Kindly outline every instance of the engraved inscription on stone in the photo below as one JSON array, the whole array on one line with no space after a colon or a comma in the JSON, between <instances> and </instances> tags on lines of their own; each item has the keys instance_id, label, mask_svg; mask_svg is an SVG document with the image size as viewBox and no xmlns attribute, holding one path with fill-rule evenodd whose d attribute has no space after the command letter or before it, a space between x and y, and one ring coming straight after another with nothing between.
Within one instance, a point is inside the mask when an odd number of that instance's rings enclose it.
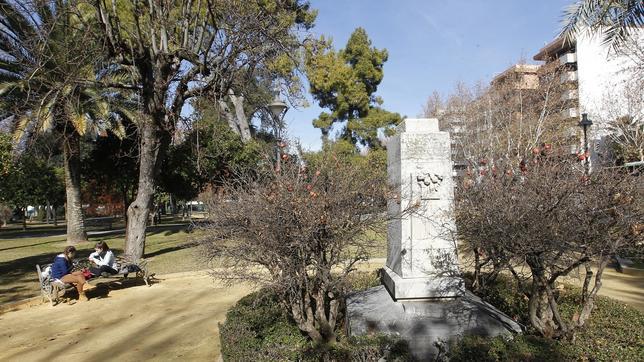
<instances>
[{"instance_id":1,"label":"engraved inscription on stone","mask_svg":"<svg viewBox=\"0 0 644 362\"><path fill-rule=\"evenodd\" d=\"M450 157L450 145L445 140L432 138L423 137L423 135L408 135L402 136L400 140L402 147L405 151L406 157L410 159L438 160L442 160Z\"/></svg>"},{"instance_id":2,"label":"engraved inscription on stone","mask_svg":"<svg viewBox=\"0 0 644 362\"><path fill-rule=\"evenodd\" d=\"M436 200L440 199L440 194L439 196L438 190L443 181L443 176L433 173L427 172L421 174L416 177L418 184L420 187L421 200Z\"/></svg>"}]
</instances>

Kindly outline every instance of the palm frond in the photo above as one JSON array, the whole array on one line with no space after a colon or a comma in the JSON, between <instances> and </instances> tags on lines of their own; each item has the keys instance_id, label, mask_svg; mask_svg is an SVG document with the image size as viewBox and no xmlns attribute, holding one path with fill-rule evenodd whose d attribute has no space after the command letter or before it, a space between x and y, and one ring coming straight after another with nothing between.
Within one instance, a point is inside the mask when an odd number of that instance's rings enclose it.
<instances>
[{"instance_id":1,"label":"palm frond","mask_svg":"<svg viewBox=\"0 0 644 362\"><path fill-rule=\"evenodd\" d=\"M568 43L572 43L581 33L592 34L598 33L603 35L603 43L616 49L622 46L628 39L632 37L635 29L640 28L644 25L644 2L641 0L579 0L564 9L564 16L562 29L560 36Z\"/></svg>"},{"instance_id":2,"label":"palm frond","mask_svg":"<svg viewBox=\"0 0 644 362\"><path fill-rule=\"evenodd\" d=\"M15 81L4 81L0 82L0 96L3 96L13 90L17 87L17 85Z\"/></svg>"},{"instance_id":3,"label":"palm frond","mask_svg":"<svg viewBox=\"0 0 644 362\"><path fill-rule=\"evenodd\" d=\"M30 117L28 115L24 115L15 119L15 124L12 134L13 132L13 138L15 143L19 143L22 140L26 133L30 121Z\"/></svg>"},{"instance_id":4,"label":"palm frond","mask_svg":"<svg viewBox=\"0 0 644 362\"><path fill-rule=\"evenodd\" d=\"M120 139L124 139L127 135L125 127L121 118L119 115L116 115L113 120L112 124L111 125L111 129L112 133L118 137Z\"/></svg>"},{"instance_id":5,"label":"palm frond","mask_svg":"<svg viewBox=\"0 0 644 362\"><path fill-rule=\"evenodd\" d=\"M86 133L88 124L86 115L71 102L67 101L65 104L65 112L67 120L69 121L76 131L76 132L82 136Z\"/></svg>"},{"instance_id":6,"label":"palm frond","mask_svg":"<svg viewBox=\"0 0 644 362\"><path fill-rule=\"evenodd\" d=\"M5 0L0 0L0 16L8 31L14 33L17 38L28 39L36 36L37 31L34 23L31 22L27 14L17 8L12 4Z\"/></svg>"},{"instance_id":7,"label":"palm frond","mask_svg":"<svg viewBox=\"0 0 644 362\"><path fill-rule=\"evenodd\" d=\"M43 98L41 102L41 106L36 109L37 130L39 133L48 131L52 129L54 125L54 108L57 102L57 98L54 93L53 95L49 94L48 97Z\"/></svg>"}]
</instances>

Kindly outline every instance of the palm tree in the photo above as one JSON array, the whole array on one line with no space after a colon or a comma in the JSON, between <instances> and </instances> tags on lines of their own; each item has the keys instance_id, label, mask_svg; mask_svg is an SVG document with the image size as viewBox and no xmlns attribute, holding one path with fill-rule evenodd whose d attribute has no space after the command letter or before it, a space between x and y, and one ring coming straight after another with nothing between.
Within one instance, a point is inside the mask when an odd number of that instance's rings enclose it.
<instances>
[{"instance_id":1,"label":"palm tree","mask_svg":"<svg viewBox=\"0 0 644 362\"><path fill-rule=\"evenodd\" d=\"M615 49L617 49L634 36L637 36L637 31L641 29L644 25L644 2L641 0L578 0L564 11L564 23L561 35L563 36L566 41L572 41L581 31L598 32L603 33L605 43L610 45Z\"/></svg>"},{"instance_id":2,"label":"palm tree","mask_svg":"<svg viewBox=\"0 0 644 362\"><path fill-rule=\"evenodd\" d=\"M36 136L45 132L54 132L61 134L65 175L67 236L68 243L75 243L87 240L82 212L80 166L80 140L86 134L111 130L118 134L124 132L121 122L122 117L133 116L133 110L120 93L100 87L102 80L113 72L97 72L98 55L86 27L92 21L89 14L86 19L72 12L72 3L63 1L34 1L26 4L19 1L0 0L0 93L2 97L0 108L4 116L12 117L14 141L27 146Z\"/></svg>"}]
</instances>

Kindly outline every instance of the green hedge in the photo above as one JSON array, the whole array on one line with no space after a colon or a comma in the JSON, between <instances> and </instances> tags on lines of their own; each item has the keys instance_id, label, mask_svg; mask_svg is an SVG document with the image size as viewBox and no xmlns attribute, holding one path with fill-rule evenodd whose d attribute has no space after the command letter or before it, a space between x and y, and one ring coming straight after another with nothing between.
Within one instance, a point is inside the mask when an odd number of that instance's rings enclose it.
<instances>
[{"instance_id":1,"label":"green hedge","mask_svg":"<svg viewBox=\"0 0 644 362\"><path fill-rule=\"evenodd\" d=\"M387 361L400 361L411 360L405 343L387 336L355 337L347 338L341 331L344 326L339 326L339 342L331 348L315 347L308 339L283 312L275 297L266 291L260 291L244 297L228 312L226 322L220 325L222 353L224 361L376 361L386 355ZM530 334L516 336L510 341L502 337L488 338L469 336L450 346L449 359L456 361L644 361L644 313L610 298L597 297L595 310L586 326L577 333L574 341L555 341ZM482 297L510 316L517 316L522 322L527 314L527 303L511 279L502 278L494 285L489 287ZM579 290L567 287L559 296L561 311L567 318L572 315ZM350 279L355 291L379 285L376 273L358 273Z\"/></svg>"},{"instance_id":2,"label":"green hedge","mask_svg":"<svg viewBox=\"0 0 644 362\"><path fill-rule=\"evenodd\" d=\"M511 340L505 340L500 337L489 339L478 337L466 337L459 342L451 345L449 355L452 361L471 361L473 355L479 361L644 361L644 314L636 309L611 298L600 296L596 298L595 308L590 319L583 328L576 333L574 340L556 341L537 336L530 330L526 335L516 336ZM517 317L522 323L529 325L527 318L527 302L513 281L509 278L500 277L495 285L489 286L485 292L481 293L481 297L508 315ZM575 312L580 290L575 287L567 286L558 296L558 301L562 315L569 320Z\"/></svg>"},{"instance_id":3,"label":"green hedge","mask_svg":"<svg viewBox=\"0 0 644 362\"><path fill-rule=\"evenodd\" d=\"M308 346L307 338L301 334L299 330L287 317L281 310L275 297L267 293L259 291L251 294L239 300L237 304L228 311L226 321L220 325L221 350L224 361L272 361L297 360L301 359L301 351Z\"/></svg>"},{"instance_id":4,"label":"green hedge","mask_svg":"<svg viewBox=\"0 0 644 362\"><path fill-rule=\"evenodd\" d=\"M343 326L339 326L338 343L331 347L315 346L299 330L292 320L284 313L275 296L265 290L260 290L243 298L228 311L226 320L220 327L221 350L224 361L366 361L377 361L384 356L390 361L410 361L407 344L389 336L347 337L342 333ZM365 289L377 284L377 273L357 273L349 281L356 289Z\"/></svg>"}]
</instances>

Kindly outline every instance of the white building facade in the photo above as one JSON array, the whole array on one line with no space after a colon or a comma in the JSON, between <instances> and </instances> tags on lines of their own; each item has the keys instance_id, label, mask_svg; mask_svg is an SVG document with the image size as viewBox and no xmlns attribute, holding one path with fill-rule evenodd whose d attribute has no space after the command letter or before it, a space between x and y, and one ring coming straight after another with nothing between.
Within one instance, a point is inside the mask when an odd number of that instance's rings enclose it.
<instances>
[{"instance_id":1,"label":"white building facade","mask_svg":"<svg viewBox=\"0 0 644 362\"><path fill-rule=\"evenodd\" d=\"M570 85L560 96L569 102L569 108L564 111L564 118L581 118L581 114L586 113L594 123L589 133L589 140L593 162L608 155L609 151L606 146L608 135L612 132L610 123L620 117L631 116L637 122L643 122L644 93L642 89L644 82L642 71L643 61L641 54L636 54L638 48L644 55L644 29L639 29L627 48L621 48L618 53L608 45L604 44L602 34L582 34L572 43L566 43L559 37L541 49L533 58L547 63L558 62L564 67L560 82Z\"/></svg>"}]
</instances>

